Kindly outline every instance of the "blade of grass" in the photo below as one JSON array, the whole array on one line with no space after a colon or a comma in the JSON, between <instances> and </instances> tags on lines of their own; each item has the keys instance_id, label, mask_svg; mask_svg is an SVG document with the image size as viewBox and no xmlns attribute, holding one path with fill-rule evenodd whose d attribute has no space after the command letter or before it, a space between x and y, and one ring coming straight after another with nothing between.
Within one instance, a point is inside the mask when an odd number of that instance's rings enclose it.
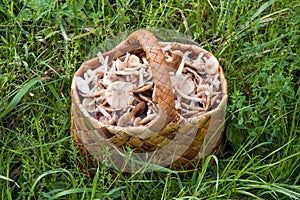
<instances>
[{"instance_id":1,"label":"blade of grass","mask_svg":"<svg viewBox=\"0 0 300 200\"><path fill-rule=\"evenodd\" d=\"M35 116L34 115L33 111L31 111L31 112L34 117L33 116L35 126L39 140L39 145L40 143L39 147L40 151L41 162L43 170L44 171L46 171L45 162L44 150L43 145L43 141L42 137L43 135L41 130L40 129L39 119Z\"/></svg>"},{"instance_id":2,"label":"blade of grass","mask_svg":"<svg viewBox=\"0 0 300 200\"><path fill-rule=\"evenodd\" d=\"M74 24L75 34L78 35L79 33L79 25L78 18L77 5L76 0L72 0L72 9L75 16L74 19Z\"/></svg>"},{"instance_id":3,"label":"blade of grass","mask_svg":"<svg viewBox=\"0 0 300 200\"><path fill-rule=\"evenodd\" d=\"M91 198L92 199L96 198L95 197L95 196L97 189L97 183L99 179L99 168L98 166L96 173L96 174L93 180L93 184Z\"/></svg>"},{"instance_id":4,"label":"blade of grass","mask_svg":"<svg viewBox=\"0 0 300 200\"><path fill-rule=\"evenodd\" d=\"M18 187L20 188L20 186L13 180L7 177L0 175L0 179L7 181L12 182Z\"/></svg>"},{"instance_id":5,"label":"blade of grass","mask_svg":"<svg viewBox=\"0 0 300 200\"><path fill-rule=\"evenodd\" d=\"M35 189L40 180L49 175L57 173L61 173L66 174L64 173L68 174L71 180L72 186L75 187L75 180L72 174L72 173L67 170L63 169L58 169L60 170L54 170L48 171L40 175L35 181L31 187L29 194L28 200L32 199L31 198L34 194Z\"/></svg>"},{"instance_id":6,"label":"blade of grass","mask_svg":"<svg viewBox=\"0 0 300 200\"><path fill-rule=\"evenodd\" d=\"M29 82L23 86L20 90L15 96L7 107L0 115L0 119L1 119L7 115L10 111L12 111L23 97L30 89L31 87L39 82L41 82L41 80L37 78L35 79L34 79Z\"/></svg>"}]
</instances>

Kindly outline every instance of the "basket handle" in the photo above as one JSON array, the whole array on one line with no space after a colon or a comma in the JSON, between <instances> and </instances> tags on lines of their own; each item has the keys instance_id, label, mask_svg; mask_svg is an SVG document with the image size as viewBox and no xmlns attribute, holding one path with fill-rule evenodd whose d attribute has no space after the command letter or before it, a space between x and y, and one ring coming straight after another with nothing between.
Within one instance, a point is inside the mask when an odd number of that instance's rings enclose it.
<instances>
[{"instance_id":1,"label":"basket handle","mask_svg":"<svg viewBox=\"0 0 300 200\"><path fill-rule=\"evenodd\" d=\"M109 52L103 54L103 56L109 56L109 62L131 51L137 50L142 48L146 54L146 58L150 65L152 73L154 85L154 95L155 99L154 100L161 108L165 112L166 116L166 121L165 125L171 122L176 122L179 118L175 108L175 103L171 80L169 73L167 69L168 66L165 60L161 47L153 33L146 30L137 30L129 35L127 39Z\"/></svg>"}]
</instances>

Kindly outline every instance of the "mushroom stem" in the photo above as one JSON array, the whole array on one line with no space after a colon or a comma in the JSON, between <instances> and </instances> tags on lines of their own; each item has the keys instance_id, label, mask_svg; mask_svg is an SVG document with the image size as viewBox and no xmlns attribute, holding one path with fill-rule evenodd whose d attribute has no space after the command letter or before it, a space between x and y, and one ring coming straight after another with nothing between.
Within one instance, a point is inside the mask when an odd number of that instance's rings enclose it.
<instances>
[{"instance_id":1,"label":"mushroom stem","mask_svg":"<svg viewBox=\"0 0 300 200\"><path fill-rule=\"evenodd\" d=\"M106 111L104 107L100 105L98 105L97 108L101 114L105 117L109 119L111 118L110 114Z\"/></svg>"},{"instance_id":2,"label":"mushroom stem","mask_svg":"<svg viewBox=\"0 0 300 200\"><path fill-rule=\"evenodd\" d=\"M137 93L144 92L151 89L153 85L153 83L146 85L143 86L143 87L133 90L133 93Z\"/></svg>"},{"instance_id":3,"label":"mushroom stem","mask_svg":"<svg viewBox=\"0 0 300 200\"><path fill-rule=\"evenodd\" d=\"M199 85L203 84L204 81L200 75L199 77L199 74L191 68L189 67L185 67L185 69L193 74L195 78L198 82Z\"/></svg>"},{"instance_id":4,"label":"mushroom stem","mask_svg":"<svg viewBox=\"0 0 300 200\"><path fill-rule=\"evenodd\" d=\"M203 102L203 99L202 98L192 97L187 95L180 91L176 85L174 85L175 91L181 96L186 99L199 102Z\"/></svg>"},{"instance_id":5,"label":"mushroom stem","mask_svg":"<svg viewBox=\"0 0 300 200\"><path fill-rule=\"evenodd\" d=\"M92 94L81 94L82 97L87 98L91 98L98 97L104 95L105 91L104 90L100 90L99 92Z\"/></svg>"},{"instance_id":6,"label":"mushroom stem","mask_svg":"<svg viewBox=\"0 0 300 200\"><path fill-rule=\"evenodd\" d=\"M175 76L178 77L182 75L182 72L184 68L185 62L185 61L187 57L191 52L187 51L188 52L185 52L183 56L180 64L177 71L176 72Z\"/></svg>"}]
</instances>

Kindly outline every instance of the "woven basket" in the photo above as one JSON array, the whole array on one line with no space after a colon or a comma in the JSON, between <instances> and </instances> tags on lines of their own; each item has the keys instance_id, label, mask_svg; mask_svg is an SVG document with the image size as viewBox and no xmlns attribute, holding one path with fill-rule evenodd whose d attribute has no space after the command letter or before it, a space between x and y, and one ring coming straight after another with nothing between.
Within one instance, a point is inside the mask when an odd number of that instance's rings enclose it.
<instances>
[{"instance_id":1,"label":"woven basket","mask_svg":"<svg viewBox=\"0 0 300 200\"><path fill-rule=\"evenodd\" d=\"M173 169L194 168L198 166L199 161L209 155L218 153L223 143L223 135L225 116L225 112L224 108L227 103L227 83L222 69L218 62L211 53L195 45L172 42L158 42L153 34L144 30L140 30L133 33L123 42L112 50L102 54L104 58L109 57L109 64L117 58L125 55L128 51L132 54L140 56L145 56L149 62L149 67L152 67L152 73L156 73L160 70L160 75L153 75L154 84L158 98L159 115L154 122L143 126L133 127L135 126L122 127L115 125L108 125L101 122L96 117L91 115L82 104L83 98L79 92L76 77L83 77L86 70L95 70L102 64L98 56L83 63L74 76L71 88L72 101L71 114L72 125L71 126L71 131L75 143L83 155L88 155L89 163L93 165L95 160L99 161L113 168L125 171L129 171L138 170L142 167L149 169L153 169L158 166L168 167ZM183 117L180 112L180 109L175 109L173 103L168 103L174 100L173 90L169 88L171 83L169 75L172 70L175 73L179 66L174 65L170 68L166 69L162 62L166 63L165 58L160 58L156 53L160 54L162 49L169 49L174 52L180 51L183 55L188 51L188 60L195 61L201 57L202 65L197 67L212 65L218 65L218 79L220 82L220 89L217 103L208 110L200 114L189 117ZM207 76L203 73L199 73L200 77ZM159 50L152 50L159 48ZM174 59L172 62L176 63Z\"/></svg>"}]
</instances>

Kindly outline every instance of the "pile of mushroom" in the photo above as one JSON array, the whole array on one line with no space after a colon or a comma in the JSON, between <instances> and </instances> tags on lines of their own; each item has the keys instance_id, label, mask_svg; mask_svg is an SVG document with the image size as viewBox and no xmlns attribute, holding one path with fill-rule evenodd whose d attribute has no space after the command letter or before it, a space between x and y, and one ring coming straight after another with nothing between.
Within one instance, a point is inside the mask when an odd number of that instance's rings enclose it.
<instances>
[{"instance_id":1,"label":"pile of mushroom","mask_svg":"<svg viewBox=\"0 0 300 200\"><path fill-rule=\"evenodd\" d=\"M159 114L159 108L154 102L152 73L148 62L143 54L128 53L123 56L118 58L110 63L108 63L108 58L99 53L98 56L101 66L93 70L89 69L81 76L76 76L76 83L79 95L85 108L90 115L102 123L108 125L113 125L122 127L131 126L143 126L147 124ZM187 119L192 117L201 115L217 106L222 98L222 94L220 86L219 69L218 62L215 57L208 53L200 53L197 59L192 60L189 57L190 52L182 52L178 50L172 50L170 46L164 46L163 51L166 62L173 66L177 59L177 68L168 69L170 75L175 97L175 104L178 114Z\"/></svg>"}]
</instances>

